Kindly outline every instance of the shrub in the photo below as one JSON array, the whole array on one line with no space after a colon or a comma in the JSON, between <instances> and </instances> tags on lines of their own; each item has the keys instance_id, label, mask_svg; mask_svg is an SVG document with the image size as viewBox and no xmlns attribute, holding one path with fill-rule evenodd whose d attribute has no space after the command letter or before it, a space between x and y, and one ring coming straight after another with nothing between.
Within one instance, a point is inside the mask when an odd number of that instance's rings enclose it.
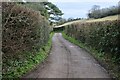
<instances>
[{"instance_id":1,"label":"shrub","mask_svg":"<svg viewBox=\"0 0 120 80\"><path fill-rule=\"evenodd\" d=\"M45 18L41 16L39 12L35 11L25 7L22 7L14 3L3 3L2 17L3 31L3 46L2 50L6 55L11 54L9 55L23 51L31 51L35 49L37 50L38 49L45 44L48 39L49 35L48 23L46 19L45 21Z\"/></svg>"},{"instance_id":2,"label":"shrub","mask_svg":"<svg viewBox=\"0 0 120 80\"><path fill-rule=\"evenodd\" d=\"M41 48L46 44L49 38L49 24L47 20L42 16L41 16L39 11L35 11L26 7L20 5L16 3L4 2L2 4L2 43L3 61L3 74L8 73L6 72L10 70L10 67L15 67L14 65L16 64L12 63L14 64L8 64L10 59L13 60L24 60L27 58L24 56L28 55L23 53L26 53L27 51L27 53L35 55L40 49Z\"/></svg>"},{"instance_id":3,"label":"shrub","mask_svg":"<svg viewBox=\"0 0 120 80\"><path fill-rule=\"evenodd\" d=\"M100 52L104 52L108 55L111 55L113 59L114 57L116 61L115 62L120 64L120 28L119 26L120 20L116 20L114 21L109 21L97 22L81 23L77 23L70 25L66 26L65 33L70 36L73 37L81 42L85 43L87 45L92 47Z\"/></svg>"}]
</instances>

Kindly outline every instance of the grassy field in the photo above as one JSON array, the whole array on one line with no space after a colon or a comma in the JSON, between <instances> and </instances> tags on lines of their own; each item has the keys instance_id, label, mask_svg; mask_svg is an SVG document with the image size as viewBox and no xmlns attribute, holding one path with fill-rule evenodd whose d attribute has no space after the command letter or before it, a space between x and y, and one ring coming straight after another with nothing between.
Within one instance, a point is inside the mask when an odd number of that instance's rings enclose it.
<instances>
[{"instance_id":1,"label":"grassy field","mask_svg":"<svg viewBox=\"0 0 120 80\"><path fill-rule=\"evenodd\" d=\"M120 16L120 15L115 15L113 16L109 16L104 18L96 19L87 20L86 22L97 22L101 21L112 20L110 21L114 20L118 20L118 16Z\"/></svg>"},{"instance_id":2,"label":"grassy field","mask_svg":"<svg viewBox=\"0 0 120 80\"><path fill-rule=\"evenodd\" d=\"M79 23L90 22L97 22L101 21L114 20L118 20L118 16L120 16L120 15L113 15L115 16L110 16L98 19L91 19L87 20L89 19L83 20L78 20L66 23L62 25L56 26L54 27L60 27L68 25L75 23Z\"/></svg>"}]
</instances>

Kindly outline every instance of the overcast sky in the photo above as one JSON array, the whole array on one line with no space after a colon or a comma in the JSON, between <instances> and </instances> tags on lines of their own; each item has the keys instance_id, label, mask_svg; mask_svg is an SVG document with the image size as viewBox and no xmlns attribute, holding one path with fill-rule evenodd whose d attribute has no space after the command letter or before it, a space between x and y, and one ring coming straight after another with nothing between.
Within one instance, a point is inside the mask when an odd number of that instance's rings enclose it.
<instances>
[{"instance_id":1,"label":"overcast sky","mask_svg":"<svg viewBox=\"0 0 120 80\"><path fill-rule=\"evenodd\" d=\"M91 9L93 5L98 5L102 8L113 6L119 5L118 4L118 3L120 0L48 0L48 1L53 3L58 6L56 7L59 7L60 11L61 9L64 14L63 17L66 18L78 18L76 17L82 18L86 18L87 16L88 10L90 10Z\"/></svg>"}]
</instances>

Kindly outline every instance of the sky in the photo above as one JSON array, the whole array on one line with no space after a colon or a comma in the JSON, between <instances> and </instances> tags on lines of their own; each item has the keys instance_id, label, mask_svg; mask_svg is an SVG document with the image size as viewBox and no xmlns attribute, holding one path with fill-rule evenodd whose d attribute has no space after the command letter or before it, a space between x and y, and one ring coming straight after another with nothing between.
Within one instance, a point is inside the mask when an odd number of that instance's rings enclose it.
<instances>
[{"instance_id":1,"label":"sky","mask_svg":"<svg viewBox=\"0 0 120 80\"><path fill-rule=\"evenodd\" d=\"M118 3L120 0L67 0L69 1L65 0L48 0L48 1L53 3L61 10L63 10L61 11L65 14L61 17L68 19L69 18L87 18L87 14L90 9L91 9L93 5L98 5L101 7L99 8L104 8L112 6L114 6L118 5Z\"/></svg>"}]
</instances>

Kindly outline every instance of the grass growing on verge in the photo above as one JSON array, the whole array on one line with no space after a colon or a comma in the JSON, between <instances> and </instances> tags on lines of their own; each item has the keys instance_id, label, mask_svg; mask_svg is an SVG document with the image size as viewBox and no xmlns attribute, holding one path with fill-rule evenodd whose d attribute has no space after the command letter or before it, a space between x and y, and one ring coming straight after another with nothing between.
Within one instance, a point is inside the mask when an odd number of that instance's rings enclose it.
<instances>
[{"instance_id":1,"label":"grass growing on verge","mask_svg":"<svg viewBox=\"0 0 120 80\"><path fill-rule=\"evenodd\" d=\"M48 42L45 46L40 49L40 52L36 53L35 55L31 54L30 53L30 52L21 53L23 54L22 57L27 57L24 59L25 58L20 59L16 59L16 58L9 59L4 63L3 64L3 65L7 65L7 67L9 63L9 71L8 71L4 73L3 74L3 78L17 78L22 76L26 73L30 71L36 67L36 65L37 65L44 61L47 57L51 47L52 43L52 37L54 33L53 32L50 34L50 38Z\"/></svg>"},{"instance_id":2,"label":"grass growing on verge","mask_svg":"<svg viewBox=\"0 0 120 80\"><path fill-rule=\"evenodd\" d=\"M68 36L63 32L62 31L62 36L66 39L75 44L82 48L86 47L85 46L85 45L81 43L77 40L69 36Z\"/></svg>"},{"instance_id":3,"label":"grass growing on verge","mask_svg":"<svg viewBox=\"0 0 120 80\"><path fill-rule=\"evenodd\" d=\"M119 67L119 65L115 64L114 61L110 56L111 55L105 55L104 52L99 52L91 47L89 47L84 43L82 43L75 39L67 35L63 32L62 31L62 35L64 38L72 43L73 43L82 48L86 50L90 53L93 55L91 56L95 56L94 57L101 65L107 69L109 74L114 78L116 78L113 80L120 80L120 73L118 69Z\"/></svg>"}]
</instances>

